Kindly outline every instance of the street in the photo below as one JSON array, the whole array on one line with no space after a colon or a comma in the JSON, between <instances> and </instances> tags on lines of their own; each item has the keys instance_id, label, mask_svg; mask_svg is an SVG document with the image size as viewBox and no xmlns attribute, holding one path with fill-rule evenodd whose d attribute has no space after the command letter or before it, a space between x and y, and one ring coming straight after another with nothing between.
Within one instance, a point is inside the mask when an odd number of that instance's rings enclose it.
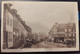
<instances>
[{"instance_id":1,"label":"street","mask_svg":"<svg viewBox=\"0 0 80 54\"><path fill-rule=\"evenodd\" d=\"M45 43L46 42L43 42L39 43L34 45L33 44L31 48L58 48L67 47L67 45L60 43L47 42Z\"/></svg>"}]
</instances>

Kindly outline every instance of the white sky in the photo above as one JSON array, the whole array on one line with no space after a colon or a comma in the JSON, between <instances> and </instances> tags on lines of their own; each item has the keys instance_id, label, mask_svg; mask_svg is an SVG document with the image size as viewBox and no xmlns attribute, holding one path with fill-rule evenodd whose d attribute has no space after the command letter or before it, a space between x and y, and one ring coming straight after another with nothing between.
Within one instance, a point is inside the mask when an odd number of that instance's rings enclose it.
<instances>
[{"instance_id":1,"label":"white sky","mask_svg":"<svg viewBox=\"0 0 80 54\"><path fill-rule=\"evenodd\" d=\"M43 2L13 2L15 3L11 3L13 4L12 8L16 9L18 13L21 17L26 23L26 24L30 26L34 32L47 32L45 33L49 32L49 31L53 25L54 24L56 23L54 22L62 23L71 22L71 19L73 22L76 17L75 15L76 9L75 7L77 6L75 5L76 3L75 4L70 2L66 3L60 3L62 2L57 3L51 2L45 2L47 3Z\"/></svg>"}]
</instances>

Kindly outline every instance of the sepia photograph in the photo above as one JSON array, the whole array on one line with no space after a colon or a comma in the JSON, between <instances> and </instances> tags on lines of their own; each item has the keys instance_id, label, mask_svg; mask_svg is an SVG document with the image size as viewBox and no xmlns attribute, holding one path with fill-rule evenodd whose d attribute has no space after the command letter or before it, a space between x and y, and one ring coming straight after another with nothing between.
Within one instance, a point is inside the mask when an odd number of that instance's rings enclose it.
<instances>
[{"instance_id":1,"label":"sepia photograph","mask_svg":"<svg viewBox=\"0 0 80 54\"><path fill-rule=\"evenodd\" d=\"M64 51L79 51L79 30L78 26L79 28L78 21L78 6L77 2L31 2L27 1L29 2L19 1L2 1L1 20L1 52L47 52Z\"/></svg>"}]
</instances>

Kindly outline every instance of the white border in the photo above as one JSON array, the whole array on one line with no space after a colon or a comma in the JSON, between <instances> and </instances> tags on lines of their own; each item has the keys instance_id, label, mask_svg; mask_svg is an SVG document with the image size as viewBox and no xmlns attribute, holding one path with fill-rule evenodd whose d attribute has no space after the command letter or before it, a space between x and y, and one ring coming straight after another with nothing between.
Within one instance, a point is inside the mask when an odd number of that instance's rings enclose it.
<instances>
[{"instance_id":1,"label":"white border","mask_svg":"<svg viewBox=\"0 0 80 54\"><path fill-rule=\"evenodd\" d=\"M1 16L1 52L59 52L59 51L63 51L64 52L64 51L79 51L79 24L78 24L78 11L76 12L76 20L77 22L76 22L76 33L77 35L76 35L76 48L27 48L27 49L4 49L2 48L3 47L3 9L4 7L3 6L4 3L6 3L6 2L24 2L24 1L2 1L2 9L1 9L1 14L2 14ZM78 10L78 5L77 5L77 2L73 2L74 3L76 4L76 7L75 8ZM45 3L45 2L39 2L39 3ZM28 1L28 3L33 3ZM47 1L46 3L48 3ZM51 2L52 4L53 2ZM37 2L34 2L37 3ZM57 2L58 3L58 2ZM65 2L66 3L66 2ZM71 2L72 3L72 2Z\"/></svg>"}]
</instances>

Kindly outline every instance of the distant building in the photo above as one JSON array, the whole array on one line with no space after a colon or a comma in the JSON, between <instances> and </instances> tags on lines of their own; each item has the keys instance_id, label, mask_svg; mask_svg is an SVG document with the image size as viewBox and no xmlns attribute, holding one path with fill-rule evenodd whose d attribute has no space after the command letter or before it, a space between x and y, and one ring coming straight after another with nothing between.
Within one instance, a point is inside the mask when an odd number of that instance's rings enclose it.
<instances>
[{"instance_id":1,"label":"distant building","mask_svg":"<svg viewBox=\"0 0 80 54\"><path fill-rule=\"evenodd\" d=\"M65 23L61 24L55 23L55 26L54 24L49 33L49 36L53 39L54 39L55 42L61 42L65 40L67 38L72 38L76 39L76 27L75 23Z\"/></svg>"},{"instance_id":2,"label":"distant building","mask_svg":"<svg viewBox=\"0 0 80 54\"><path fill-rule=\"evenodd\" d=\"M6 3L4 4L4 7L3 16L4 14L3 19L3 48L7 48L16 47L20 47L22 43L23 45L25 38L26 36L27 38L27 32L28 34L27 29L29 29L25 27L24 24L27 26L25 23L21 23L24 22L17 13L17 10L13 9L10 8L12 4Z\"/></svg>"}]
</instances>

